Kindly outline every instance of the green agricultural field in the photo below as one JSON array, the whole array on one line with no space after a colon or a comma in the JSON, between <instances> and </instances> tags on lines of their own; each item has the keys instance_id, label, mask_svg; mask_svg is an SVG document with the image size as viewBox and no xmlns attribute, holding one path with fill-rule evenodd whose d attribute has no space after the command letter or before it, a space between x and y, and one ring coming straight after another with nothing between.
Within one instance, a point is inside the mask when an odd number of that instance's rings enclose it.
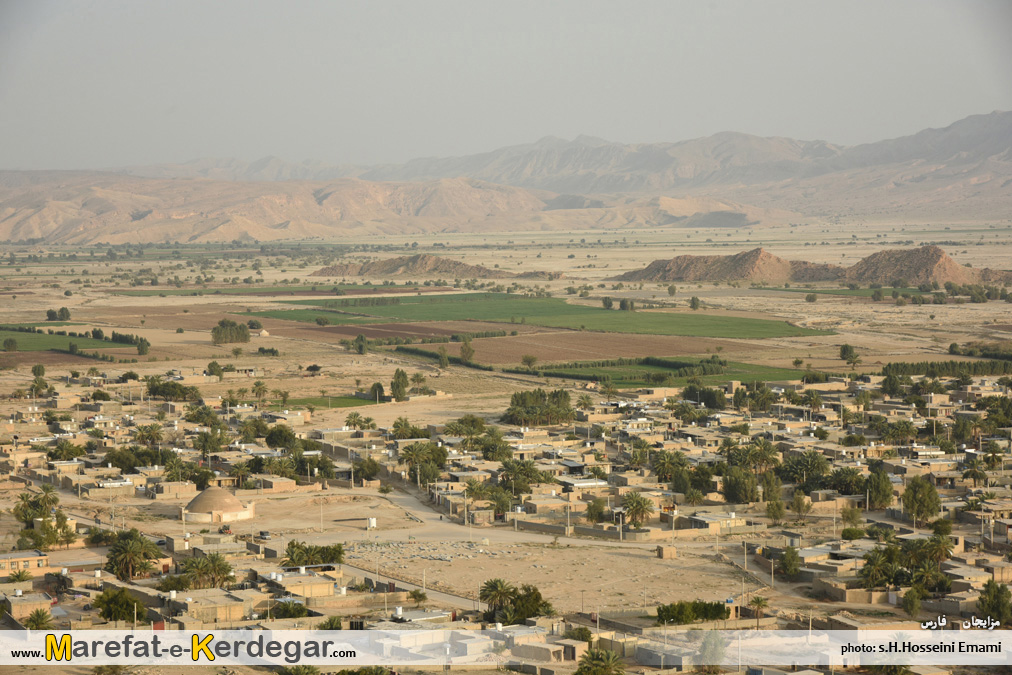
<instances>
[{"instance_id":1,"label":"green agricultural field","mask_svg":"<svg viewBox=\"0 0 1012 675\"><path fill-rule=\"evenodd\" d=\"M87 351L99 349L125 348L134 349L131 345L127 345L88 338L74 337L14 331L0 329L0 345L10 337L17 341L17 351L27 352L34 351L61 350L66 351L71 343L75 343L81 351Z\"/></svg>"},{"instance_id":2,"label":"green agricultural field","mask_svg":"<svg viewBox=\"0 0 1012 675\"><path fill-rule=\"evenodd\" d=\"M598 368L556 369L546 365L544 370L556 373L561 372L583 377L594 375L602 379L608 378L617 388L638 388L652 386L685 386L690 377L676 377L667 382L660 384L648 380L648 376L659 373L664 374L670 372L667 368L649 365L630 365L626 366L611 366ZM721 374L697 376L706 385L723 384L732 380L737 380L742 382L792 380L800 379L805 371L796 369L780 368L737 362L729 362Z\"/></svg>"},{"instance_id":3,"label":"green agricultural field","mask_svg":"<svg viewBox=\"0 0 1012 675\"><path fill-rule=\"evenodd\" d=\"M285 304L314 305L333 312L321 315L320 311L297 310L255 313L260 316L301 321L315 321L318 316L324 316L332 323L356 323L472 320L494 322L525 323L540 326L626 333L710 337L762 338L826 334L825 332L793 326L783 321L733 317L695 312L643 311L627 312L584 305L575 305L558 298L527 298L502 294L482 294L478 293L438 297L404 297L400 303L376 306L342 306L339 301L297 301Z\"/></svg>"},{"instance_id":4,"label":"green agricultural field","mask_svg":"<svg viewBox=\"0 0 1012 675\"><path fill-rule=\"evenodd\" d=\"M26 328L42 328L44 329L68 326L87 325L81 322L76 322L70 321L66 322L56 321L51 322L47 321L41 321L33 323L5 324L0 324L0 330Z\"/></svg>"}]
</instances>

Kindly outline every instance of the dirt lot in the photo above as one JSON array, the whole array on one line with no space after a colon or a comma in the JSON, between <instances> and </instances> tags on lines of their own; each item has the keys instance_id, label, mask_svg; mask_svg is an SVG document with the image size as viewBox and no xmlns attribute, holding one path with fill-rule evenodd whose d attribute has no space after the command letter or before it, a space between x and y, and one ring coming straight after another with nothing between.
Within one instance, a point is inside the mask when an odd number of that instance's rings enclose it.
<instances>
[{"instance_id":1,"label":"dirt lot","mask_svg":"<svg viewBox=\"0 0 1012 675\"><path fill-rule=\"evenodd\" d=\"M466 542L396 542L352 545L347 558L348 564L372 569L379 560L382 572L420 582L424 569L427 581L442 589L452 589L467 596L475 595L479 586L489 578L500 577L516 585L533 583L558 610L565 612L617 609L646 605L648 609L658 604L682 600L722 600L732 593L740 591L742 573L730 564L718 562L712 554L681 552L676 560L659 560L652 549L633 549L616 546L567 546L562 539L559 544L470 544Z\"/></svg>"}]
</instances>

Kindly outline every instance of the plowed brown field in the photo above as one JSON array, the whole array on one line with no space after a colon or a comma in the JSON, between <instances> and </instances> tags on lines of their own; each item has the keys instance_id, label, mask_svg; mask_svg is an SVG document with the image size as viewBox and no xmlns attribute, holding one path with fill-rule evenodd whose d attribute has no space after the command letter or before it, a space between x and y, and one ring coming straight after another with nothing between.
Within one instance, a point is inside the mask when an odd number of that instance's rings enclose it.
<instances>
[{"instance_id":1,"label":"plowed brown field","mask_svg":"<svg viewBox=\"0 0 1012 675\"><path fill-rule=\"evenodd\" d=\"M471 341L475 352L474 360L480 363L503 365L519 365L522 356L529 354L536 356L541 363L653 356L663 357L668 356L702 355L719 347L729 349L741 349L741 343L729 340L721 340L672 336L658 336L568 331L547 331L496 338L482 338ZM460 347L459 342L445 345L449 354L458 355ZM416 345L435 352L440 345Z\"/></svg>"}]
</instances>

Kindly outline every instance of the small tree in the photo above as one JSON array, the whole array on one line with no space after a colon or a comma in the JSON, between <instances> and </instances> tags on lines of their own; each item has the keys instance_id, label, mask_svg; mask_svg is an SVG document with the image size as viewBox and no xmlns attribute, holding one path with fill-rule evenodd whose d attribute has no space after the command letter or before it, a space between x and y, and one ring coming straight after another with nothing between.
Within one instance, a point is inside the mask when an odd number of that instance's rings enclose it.
<instances>
[{"instance_id":1,"label":"small tree","mask_svg":"<svg viewBox=\"0 0 1012 675\"><path fill-rule=\"evenodd\" d=\"M953 528L951 520L946 518L940 518L932 523L933 534L937 536L946 537L950 536Z\"/></svg>"},{"instance_id":2,"label":"small tree","mask_svg":"<svg viewBox=\"0 0 1012 675\"><path fill-rule=\"evenodd\" d=\"M692 296L690 300L690 307L692 310L696 310L700 309L702 303L698 297Z\"/></svg>"},{"instance_id":3,"label":"small tree","mask_svg":"<svg viewBox=\"0 0 1012 675\"><path fill-rule=\"evenodd\" d=\"M801 564L798 552L793 546L788 546L781 557L778 564L778 572L792 582L799 577Z\"/></svg>"},{"instance_id":4,"label":"small tree","mask_svg":"<svg viewBox=\"0 0 1012 675\"><path fill-rule=\"evenodd\" d=\"M921 607L921 592L919 588L914 586L905 593L902 600L902 607L909 617L914 618L919 614Z\"/></svg>"},{"instance_id":5,"label":"small tree","mask_svg":"<svg viewBox=\"0 0 1012 675\"><path fill-rule=\"evenodd\" d=\"M696 660L700 665L701 670L709 675L714 675L720 672L720 665L724 659L725 651L725 643L718 630L708 630L703 638L702 642L696 656Z\"/></svg>"},{"instance_id":6,"label":"small tree","mask_svg":"<svg viewBox=\"0 0 1012 675\"><path fill-rule=\"evenodd\" d=\"M585 512L585 517L588 522L595 523L599 523L604 520L607 506L604 499L597 498L589 503Z\"/></svg>"},{"instance_id":7,"label":"small tree","mask_svg":"<svg viewBox=\"0 0 1012 675\"><path fill-rule=\"evenodd\" d=\"M863 520L860 509L853 507L845 507L841 512L841 517L844 524L850 527L856 528L860 526Z\"/></svg>"},{"instance_id":8,"label":"small tree","mask_svg":"<svg viewBox=\"0 0 1012 675\"><path fill-rule=\"evenodd\" d=\"M46 372L45 366L41 364L37 364L32 367L31 371L33 376L37 378L44 377Z\"/></svg>"},{"instance_id":9,"label":"small tree","mask_svg":"<svg viewBox=\"0 0 1012 675\"><path fill-rule=\"evenodd\" d=\"M474 357L475 351L471 344L470 339L465 339L462 343L460 349L460 359L465 363L470 363Z\"/></svg>"},{"instance_id":10,"label":"small tree","mask_svg":"<svg viewBox=\"0 0 1012 675\"><path fill-rule=\"evenodd\" d=\"M977 610L982 614L990 617L1004 625L1012 621L1012 593L1007 586L992 579L986 582L977 601Z\"/></svg>"},{"instance_id":11,"label":"small tree","mask_svg":"<svg viewBox=\"0 0 1012 675\"><path fill-rule=\"evenodd\" d=\"M420 589L413 589L408 593L408 597L415 602L416 606L419 606L427 600L428 598L426 593Z\"/></svg>"},{"instance_id":12,"label":"small tree","mask_svg":"<svg viewBox=\"0 0 1012 675\"><path fill-rule=\"evenodd\" d=\"M926 478L922 476L916 476L907 482L906 488L902 496L902 502L905 510L913 518L915 528L918 523L939 513L941 507L940 498L934 485Z\"/></svg>"},{"instance_id":13,"label":"small tree","mask_svg":"<svg viewBox=\"0 0 1012 675\"><path fill-rule=\"evenodd\" d=\"M766 510L766 515L771 521L773 525L780 525L784 518L785 514L785 508L783 502L778 498L767 501Z\"/></svg>"},{"instance_id":14,"label":"small tree","mask_svg":"<svg viewBox=\"0 0 1012 675\"><path fill-rule=\"evenodd\" d=\"M407 399L409 383L409 379L406 373L403 369L397 368L391 382L390 395L397 401L403 401Z\"/></svg>"},{"instance_id":15,"label":"small tree","mask_svg":"<svg viewBox=\"0 0 1012 675\"><path fill-rule=\"evenodd\" d=\"M526 368L530 370L534 367L538 360L537 356L529 354L524 354L521 359L521 362Z\"/></svg>"},{"instance_id":16,"label":"small tree","mask_svg":"<svg viewBox=\"0 0 1012 675\"><path fill-rule=\"evenodd\" d=\"M799 520L803 522L807 516L812 510L813 507L811 502L807 500L805 495L800 489L796 489L791 502L791 509Z\"/></svg>"},{"instance_id":17,"label":"small tree","mask_svg":"<svg viewBox=\"0 0 1012 675\"><path fill-rule=\"evenodd\" d=\"M140 619L146 616L146 606L124 588L116 589L109 588L96 597L93 603L101 617L109 621L132 621L135 615Z\"/></svg>"},{"instance_id":18,"label":"small tree","mask_svg":"<svg viewBox=\"0 0 1012 675\"><path fill-rule=\"evenodd\" d=\"M9 352L16 352L18 349L18 344L16 339L9 337L4 340L3 345L4 351Z\"/></svg>"},{"instance_id":19,"label":"small tree","mask_svg":"<svg viewBox=\"0 0 1012 675\"><path fill-rule=\"evenodd\" d=\"M602 299L602 305L604 309L609 310L613 308L614 303L612 298L607 296Z\"/></svg>"}]
</instances>

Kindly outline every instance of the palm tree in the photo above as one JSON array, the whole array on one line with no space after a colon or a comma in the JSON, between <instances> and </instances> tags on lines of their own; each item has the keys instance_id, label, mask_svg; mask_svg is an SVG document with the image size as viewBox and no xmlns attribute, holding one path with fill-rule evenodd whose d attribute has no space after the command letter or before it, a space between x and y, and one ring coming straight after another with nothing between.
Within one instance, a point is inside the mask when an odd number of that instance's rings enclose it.
<instances>
[{"instance_id":1,"label":"palm tree","mask_svg":"<svg viewBox=\"0 0 1012 675\"><path fill-rule=\"evenodd\" d=\"M84 449L72 443L66 439L59 439L54 448L49 454L50 458L60 461L69 461L85 453Z\"/></svg>"},{"instance_id":2,"label":"palm tree","mask_svg":"<svg viewBox=\"0 0 1012 675\"><path fill-rule=\"evenodd\" d=\"M166 459L165 466L164 479L173 482L182 480L186 472L185 466L182 460L178 456L174 455Z\"/></svg>"},{"instance_id":3,"label":"palm tree","mask_svg":"<svg viewBox=\"0 0 1012 675\"><path fill-rule=\"evenodd\" d=\"M213 553L207 556L208 563L207 572L209 584L213 587L221 587L227 580L233 576L233 572L231 564L220 553Z\"/></svg>"},{"instance_id":4,"label":"palm tree","mask_svg":"<svg viewBox=\"0 0 1012 675\"><path fill-rule=\"evenodd\" d=\"M432 453L432 444L428 442L420 442L418 443L413 443L403 448L398 455L398 463L406 463L410 469L414 469L419 489L420 489L420 472L418 468L422 464L430 460Z\"/></svg>"},{"instance_id":5,"label":"palm tree","mask_svg":"<svg viewBox=\"0 0 1012 675\"><path fill-rule=\"evenodd\" d=\"M202 431L197 434L193 441L193 448L200 451L202 459L206 463L211 454L219 452L223 444L227 439L223 433L214 429L213 431Z\"/></svg>"},{"instance_id":6,"label":"palm tree","mask_svg":"<svg viewBox=\"0 0 1012 675\"><path fill-rule=\"evenodd\" d=\"M925 588L932 589L936 587L946 578L940 569L938 563L931 561L926 561L913 568L912 579L915 584L919 584Z\"/></svg>"},{"instance_id":7,"label":"palm tree","mask_svg":"<svg viewBox=\"0 0 1012 675\"><path fill-rule=\"evenodd\" d=\"M183 568L184 573L191 583L194 588L205 588L209 583L211 572L211 562L208 557L199 556L190 558L184 561Z\"/></svg>"},{"instance_id":8,"label":"palm tree","mask_svg":"<svg viewBox=\"0 0 1012 675\"><path fill-rule=\"evenodd\" d=\"M886 436L887 440L897 444L904 445L911 439L917 437L917 429L911 421L907 420L901 420L889 426Z\"/></svg>"},{"instance_id":9,"label":"palm tree","mask_svg":"<svg viewBox=\"0 0 1012 675\"><path fill-rule=\"evenodd\" d=\"M510 494L503 490L499 490L490 496L494 512L496 516L509 512L513 506L513 500Z\"/></svg>"},{"instance_id":10,"label":"palm tree","mask_svg":"<svg viewBox=\"0 0 1012 675\"><path fill-rule=\"evenodd\" d=\"M939 535L935 535L925 543L923 552L925 560L939 564L950 558L953 550L953 543L949 537Z\"/></svg>"},{"instance_id":11,"label":"palm tree","mask_svg":"<svg viewBox=\"0 0 1012 675\"><path fill-rule=\"evenodd\" d=\"M854 415L852 411L848 408L844 406L841 406L839 414L840 428L844 429L854 420Z\"/></svg>"},{"instance_id":12,"label":"palm tree","mask_svg":"<svg viewBox=\"0 0 1012 675\"><path fill-rule=\"evenodd\" d=\"M519 613L514 606L510 605L503 608L496 613L496 620L505 625L516 625L521 623L522 619Z\"/></svg>"},{"instance_id":13,"label":"palm tree","mask_svg":"<svg viewBox=\"0 0 1012 675\"><path fill-rule=\"evenodd\" d=\"M341 616L331 616L315 626L317 630L341 630L343 626Z\"/></svg>"},{"instance_id":14,"label":"palm tree","mask_svg":"<svg viewBox=\"0 0 1012 675\"><path fill-rule=\"evenodd\" d=\"M699 506L705 501L705 497L701 491L695 488L689 488L684 494L685 502L691 506Z\"/></svg>"},{"instance_id":15,"label":"palm tree","mask_svg":"<svg viewBox=\"0 0 1012 675\"><path fill-rule=\"evenodd\" d=\"M393 438L398 439L407 439L412 437L413 426L407 417L401 416L396 419L391 428Z\"/></svg>"},{"instance_id":16,"label":"palm tree","mask_svg":"<svg viewBox=\"0 0 1012 675\"><path fill-rule=\"evenodd\" d=\"M245 461L239 461L231 467L230 475L237 479L237 484L240 486L244 484L251 474L251 470L249 464Z\"/></svg>"},{"instance_id":17,"label":"palm tree","mask_svg":"<svg viewBox=\"0 0 1012 675\"><path fill-rule=\"evenodd\" d=\"M490 496L491 487L487 484L476 479L471 478L466 481L466 491L473 500L484 500Z\"/></svg>"},{"instance_id":18,"label":"palm tree","mask_svg":"<svg viewBox=\"0 0 1012 675\"><path fill-rule=\"evenodd\" d=\"M517 589L511 584L500 578L494 578L485 582L481 588L479 594L479 600L486 603L490 610L493 614L511 604L517 593Z\"/></svg>"},{"instance_id":19,"label":"palm tree","mask_svg":"<svg viewBox=\"0 0 1012 675\"><path fill-rule=\"evenodd\" d=\"M348 414L345 419L345 426L352 429L362 429L363 416L359 413L354 411Z\"/></svg>"},{"instance_id":20,"label":"palm tree","mask_svg":"<svg viewBox=\"0 0 1012 675\"><path fill-rule=\"evenodd\" d=\"M50 612L45 609L40 608L32 611L26 619L24 623L25 628L32 630L50 630L54 625Z\"/></svg>"},{"instance_id":21,"label":"palm tree","mask_svg":"<svg viewBox=\"0 0 1012 675\"><path fill-rule=\"evenodd\" d=\"M584 410L588 410L592 408L594 404L592 398L589 394L581 394L577 399L576 404L578 408Z\"/></svg>"},{"instance_id":22,"label":"palm tree","mask_svg":"<svg viewBox=\"0 0 1012 675\"><path fill-rule=\"evenodd\" d=\"M60 497L55 487L50 484L43 484L40 489L41 491L37 498L37 502L44 512L48 513L53 508L60 503Z\"/></svg>"},{"instance_id":23,"label":"palm tree","mask_svg":"<svg viewBox=\"0 0 1012 675\"><path fill-rule=\"evenodd\" d=\"M664 482L671 481L674 473L685 466L685 456L680 453L673 453L665 451L661 451L656 454L653 462L652 469L659 481ZM682 461L679 461L679 455Z\"/></svg>"},{"instance_id":24,"label":"palm tree","mask_svg":"<svg viewBox=\"0 0 1012 675\"><path fill-rule=\"evenodd\" d=\"M887 568L888 564L884 552L881 548L877 547L864 556L865 563L858 575L863 579L866 588L875 588L883 585L887 578Z\"/></svg>"},{"instance_id":25,"label":"palm tree","mask_svg":"<svg viewBox=\"0 0 1012 675\"><path fill-rule=\"evenodd\" d=\"M755 613L756 617L756 628L758 631L760 621L764 612L769 606L768 600L764 597L760 596L754 596L748 603Z\"/></svg>"},{"instance_id":26,"label":"palm tree","mask_svg":"<svg viewBox=\"0 0 1012 675\"><path fill-rule=\"evenodd\" d=\"M981 447L981 440L982 434L985 424L983 417L980 415L974 415L970 421L971 431L971 436L974 440L976 448L979 454Z\"/></svg>"},{"instance_id":27,"label":"palm tree","mask_svg":"<svg viewBox=\"0 0 1012 675\"><path fill-rule=\"evenodd\" d=\"M989 470L995 470L1001 468L1003 468L1004 462L1000 446L995 441L989 441L985 447L986 454L985 459L985 464Z\"/></svg>"},{"instance_id":28,"label":"palm tree","mask_svg":"<svg viewBox=\"0 0 1012 675\"><path fill-rule=\"evenodd\" d=\"M258 408L262 403L263 399L268 395L268 388L262 380L258 380L253 384L252 392L258 403Z\"/></svg>"},{"instance_id":29,"label":"palm tree","mask_svg":"<svg viewBox=\"0 0 1012 675\"><path fill-rule=\"evenodd\" d=\"M975 488L977 487L980 481L985 481L988 477L981 467L981 461L978 459L973 459L967 463L967 469L963 472L962 477L964 479L972 479Z\"/></svg>"},{"instance_id":30,"label":"palm tree","mask_svg":"<svg viewBox=\"0 0 1012 675\"><path fill-rule=\"evenodd\" d=\"M818 390L810 389L805 392L805 393L802 399L803 404L813 413L820 409L823 403L821 395Z\"/></svg>"},{"instance_id":31,"label":"palm tree","mask_svg":"<svg viewBox=\"0 0 1012 675\"><path fill-rule=\"evenodd\" d=\"M757 473L762 473L769 469L775 468L779 463L779 452L769 439L758 437L751 442L752 449L750 456Z\"/></svg>"},{"instance_id":32,"label":"palm tree","mask_svg":"<svg viewBox=\"0 0 1012 675\"><path fill-rule=\"evenodd\" d=\"M31 572L26 569L19 569L21 570L12 571L7 578L7 583L13 583L29 581L32 577Z\"/></svg>"},{"instance_id":33,"label":"palm tree","mask_svg":"<svg viewBox=\"0 0 1012 675\"><path fill-rule=\"evenodd\" d=\"M640 492L629 492L623 499L622 504L625 511L625 519L634 529L638 529L654 510L654 503Z\"/></svg>"},{"instance_id":34,"label":"palm tree","mask_svg":"<svg viewBox=\"0 0 1012 675\"><path fill-rule=\"evenodd\" d=\"M247 442L251 442L261 434L261 420L251 418L243 421L239 428L239 434L242 439Z\"/></svg>"},{"instance_id":35,"label":"palm tree","mask_svg":"<svg viewBox=\"0 0 1012 675\"><path fill-rule=\"evenodd\" d=\"M125 580L131 580L138 574L150 571L152 564L150 560L155 555L147 555L151 552L140 539L130 539L125 541L120 541L113 545L107 557L107 568L119 578Z\"/></svg>"},{"instance_id":36,"label":"palm tree","mask_svg":"<svg viewBox=\"0 0 1012 675\"><path fill-rule=\"evenodd\" d=\"M624 675L625 667L616 653L605 649L588 649L581 657L576 671L576 675Z\"/></svg>"},{"instance_id":37,"label":"palm tree","mask_svg":"<svg viewBox=\"0 0 1012 675\"><path fill-rule=\"evenodd\" d=\"M149 425L144 425L138 426L135 436L136 441L150 448L154 448L160 444L163 437L161 424L154 423Z\"/></svg>"}]
</instances>

